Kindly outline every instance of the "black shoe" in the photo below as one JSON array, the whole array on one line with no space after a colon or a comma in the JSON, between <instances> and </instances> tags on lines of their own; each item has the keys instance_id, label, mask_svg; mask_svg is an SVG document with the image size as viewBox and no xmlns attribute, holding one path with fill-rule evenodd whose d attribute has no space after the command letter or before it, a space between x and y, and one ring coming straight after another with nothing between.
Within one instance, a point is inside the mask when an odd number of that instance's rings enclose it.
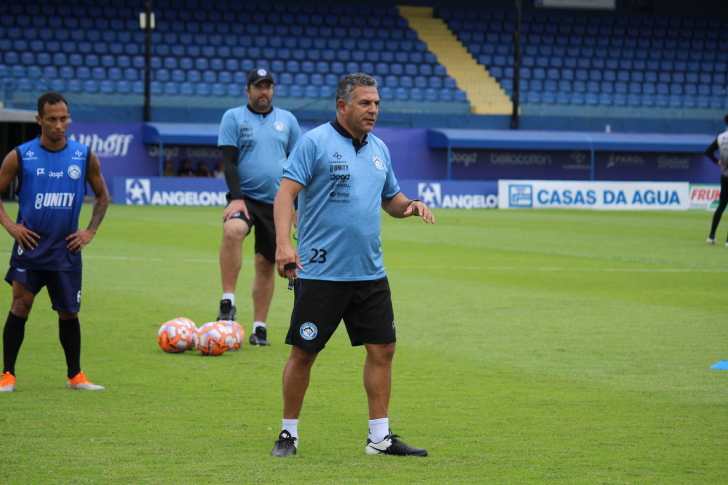
<instances>
[{"instance_id":1,"label":"black shoe","mask_svg":"<svg viewBox=\"0 0 728 485\"><path fill-rule=\"evenodd\" d=\"M390 432L380 443L374 443L368 438L365 450L368 455L384 454L402 456L428 456L428 452L424 449L410 446L403 442L397 439L399 435L391 434L391 429Z\"/></svg>"},{"instance_id":2,"label":"black shoe","mask_svg":"<svg viewBox=\"0 0 728 485\"><path fill-rule=\"evenodd\" d=\"M258 327L255 332L251 334L249 339L249 343L254 346L271 346L267 340L267 331L265 327Z\"/></svg>"},{"instance_id":3,"label":"black shoe","mask_svg":"<svg viewBox=\"0 0 728 485\"><path fill-rule=\"evenodd\" d=\"M223 321L221 320L230 321L234 321L236 316L236 308L229 299L225 299L220 301L220 310L216 321Z\"/></svg>"},{"instance_id":4,"label":"black shoe","mask_svg":"<svg viewBox=\"0 0 728 485\"><path fill-rule=\"evenodd\" d=\"M275 456L282 457L288 456L295 455L297 451L297 438L292 437L288 431L283 430L279 435L279 439L275 441L275 445L271 453L270 452L271 456Z\"/></svg>"}]
</instances>

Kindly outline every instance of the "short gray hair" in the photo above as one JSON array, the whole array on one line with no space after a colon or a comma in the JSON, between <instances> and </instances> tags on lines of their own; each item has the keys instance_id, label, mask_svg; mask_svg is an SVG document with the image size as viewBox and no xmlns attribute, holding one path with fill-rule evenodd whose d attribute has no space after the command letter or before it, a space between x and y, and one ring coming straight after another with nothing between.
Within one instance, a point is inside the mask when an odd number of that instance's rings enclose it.
<instances>
[{"instance_id":1,"label":"short gray hair","mask_svg":"<svg viewBox=\"0 0 728 485\"><path fill-rule=\"evenodd\" d=\"M354 74L349 74L341 78L337 86L336 99L337 103L341 98L348 104L352 104L354 87L361 86L369 87L370 86L377 87L377 81L372 77L363 73L352 73Z\"/></svg>"}]
</instances>

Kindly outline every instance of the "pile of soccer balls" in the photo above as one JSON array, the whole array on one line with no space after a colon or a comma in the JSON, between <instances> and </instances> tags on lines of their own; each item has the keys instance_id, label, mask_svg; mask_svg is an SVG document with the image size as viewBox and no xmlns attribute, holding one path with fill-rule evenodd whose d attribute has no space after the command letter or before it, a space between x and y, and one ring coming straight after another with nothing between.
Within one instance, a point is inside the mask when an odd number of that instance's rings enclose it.
<instances>
[{"instance_id":1,"label":"pile of soccer balls","mask_svg":"<svg viewBox=\"0 0 728 485\"><path fill-rule=\"evenodd\" d=\"M207 323L198 328L195 326L194 322L186 318L178 318L165 322L158 331L158 342L163 351L170 353L181 353L187 350L191 350L197 347L203 355L217 356L227 351L238 349L244 341L245 333L241 325L234 321L220 321Z\"/></svg>"}]
</instances>

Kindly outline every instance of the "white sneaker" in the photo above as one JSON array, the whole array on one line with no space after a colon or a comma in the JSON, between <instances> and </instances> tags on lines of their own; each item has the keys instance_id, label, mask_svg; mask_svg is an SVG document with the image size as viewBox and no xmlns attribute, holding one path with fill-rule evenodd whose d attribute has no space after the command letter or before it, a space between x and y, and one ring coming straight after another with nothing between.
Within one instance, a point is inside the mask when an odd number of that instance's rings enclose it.
<instances>
[{"instance_id":1,"label":"white sneaker","mask_svg":"<svg viewBox=\"0 0 728 485\"><path fill-rule=\"evenodd\" d=\"M715 238L711 238L709 237L706 242L708 244L715 244Z\"/></svg>"},{"instance_id":2,"label":"white sneaker","mask_svg":"<svg viewBox=\"0 0 728 485\"><path fill-rule=\"evenodd\" d=\"M89 381L83 374L83 372L79 372L73 379L68 379L67 384L67 388L96 391L99 390L105 390L104 386L95 385Z\"/></svg>"}]
</instances>

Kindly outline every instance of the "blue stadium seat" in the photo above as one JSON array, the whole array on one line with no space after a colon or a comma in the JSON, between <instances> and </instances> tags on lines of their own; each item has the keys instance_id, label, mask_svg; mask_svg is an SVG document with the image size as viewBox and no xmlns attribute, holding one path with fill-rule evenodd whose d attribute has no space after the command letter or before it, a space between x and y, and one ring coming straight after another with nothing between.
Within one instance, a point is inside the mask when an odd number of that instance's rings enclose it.
<instances>
[{"instance_id":1,"label":"blue stadium seat","mask_svg":"<svg viewBox=\"0 0 728 485\"><path fill-rule=\"evenodd\" d=\"M294 80L294 84L298 85L302 87L309 84L309 78L307 74L303 73L299 73L295 75Z\"/></svg>"},{"instance_id":2,"label":"blue stadium seat","mask_svg":"<svg viewBox=\"0 0 728 485\"><path fill-rule=\"evenodd\" d=\"M651 93L643 93L641 97L641 105L650 107L655 106L655 95Z\"/></svg>"},{"instance_id":3,"label":"blue stadium seat","mask_svg":"<svg viewBox=\"0 0 728 485\"><path fill-rule=\"evenodd\" d=\"M97 80L91 79L89 79L83 82L83 91L86 93L97 93L99 89Z\"/></svg>"},{"instance_id":4,"label":"blue stadium seat","mask_svg":"<svg viewBox=\"0 0 728 485\"><path fill-rule=\"evenodd\" d=\"M639 94L631 93L627 95L627 104L630 106L641 106L641 98Z\"/></svg>"},{"instance_id":5,"label":"blue stadium seat","mask_svg":"<svg viewBox=\"0 0 728 485\"><path fill-rule=\"evenodd\" d=\"M214 96L222 97L227 95L227 91L225 86L223 84L219 83L213 83L211 87L211 94Z\"/></svg>"},{"instance_id":6,"label":"blue stadium seat","mask_svg":"<svg viewBox=\"0 0 728 485\"><path fill-rule=\"evenodd\" d=\"M307 85L304 89L304 97L311 98L318 98L319 96L319 89L315 86L311 85Z\"/></svg>"},{"instance_id":7,"label":"blue stadium seat","mask_svg":"<svg viewBox=\"0 0 728 485\"><path fill-rule=\"evenodd\" d=\"M299 98L303 97L304 94L303 89L300 85L294 84L289 87L289 96L295 98Z\"/></svg>"},{"instance_id":8,"label":"blue stadium seat","mask_svg":"<svg viewBox=\"0 0 728 485\"><path fill-rule=\"evenodd\" d=\"M122 70L116 67L112 67L107 72L109 81L110 80L117 81L122 79L123 75Z\"/></svg>"},{"instance_id":9,"label":"blue stadium seat","mask_svg":"<svg viewBox=\"0 0 728 485\"><path fill-rule=\"evenodd\" d=\"M69 92L76 93L80 93L83 89L83 87L81 81L77 79L70 79L67 84L67 88Z\"/></svg>"},{"instance_id":10,"label":"blue stadium seat","mask_svg":"<svg viewBox=\"0 0 728 485\"><path fill-rule=\"evenodd\" d=\"M178 87L180 95L187 96L191 96L195 95L195 88L193 83L189 82L183 82L178 85Z\"/></svg>"},{"instance_id":11,"label":"blue stadium seat","mask_svg":"<svg viewBox=\"0 0 728 485\"><path fill-rule=\"evenodd\" d=\"M691 95L685 95L681 97L682 102L682 106L688 108L695 108L696 106L696 97Z\"/></svg>"},{"instance_id":12,"label":"blue stadium seat","mask_svg":"<svg viewBox=\"0 0 728 485\"><path fill-rule=\"evenodd\" d=\"M144 94L145 90L144 82L142 81L134 81L131 86L132 88L132 93L135 94Z\"/></svg>"},{"instance_id":13,"label":"blue stadium seat","mask_svg":"<svg viewBox=\"0 0 728 485\"><path fill-rule=\"evenodd\" d=\"M210 88L208 84L203 82L199 82L194 85L195 90L195 94L199 96L209 96L210 94Z\"/></svg>"},{"instance_id":14,"label":"blue stadium seat","mask_svg":"<svg viewBox=\"0 0 728 485\"><path fill-rule=\"evenodd\" d=\"M206 70L202 72L202 82L212 84L217 82L217 73L211 70Z\"/></svg>"},{"instance_id":15,"label":"blue stadium seat","mask_svg":"<svg viewBox=\"0 0 728 485\"><path fill-rule=\"evenodd\" d=\"M443 101L452 101L453 99L453 93L451 89L446 88L442 88L441 90L440 88L438 95L440 100Z\"/></svg>"},{"instance_id":16,"label":"blue stadium seat","mask_svg":"<svg viewBox=\"0 0 728 485\"><path fill-rule=\"evenodd\" d=\"M233 74L228 71L220 71L218 74L218 81L223 84L229 84L233 82Z\"/></svg>"},{"instance_id":17,"label":"blue stadium seat","mask_svg":"<svg viewBox=\"0 0 728 485\"><path fill-rule=\"evenodd\" d=\"M52 59L50 54L46 52L42 52L37 54L36 59L37 64L42 66L49 65L52 63Z\"/></svg>"},{"instance_id":18,"label":"blue stadium seat","mask_svg":"<svg viewBox=\"0 0 728 485\"><path fill-rule=\"evenodd\" d=\"M131 87L128 81L122 80L116 82L116 92L120 94L129 94L131 91Z\"/></svg>"},{"instance_id":19,"label":"blue stadium seat","mask_svg":"<svg viewBox=\"0 0 728 485\"><path fill-rule=\"evenodd\" d=\"M294 79L292 74L288 72L284 72L279 75L279 83L285 85L290 85L294 84Z\"/></svg>"},{"instance_id":20,"label":"blue stadium seat","mask_svg":"<svg viewBox=\"0 0 728 485\"><path fill-rule=\"evenodd\" d=\"M139 71L134 68L130 67L123 70L123 74L124 80L129 81L135 81L139 79Z\"/></svg>"},{"instance_id":21,"label":"blue stadium seat","mask_svg":"<svg viewBox=\"0 0 728 485\"><path fill-rule=\"evenodd\" d=\"M242 96L242 90L239 84L235 83L229 83L226 87L226 91L228 96L234 97L238 97Z\"/></svg>"},{"instance_id":22,"label":"blue stadium seat","mask_svg":"<svg viewBox=\"0 0 728 485\"><path fill-rule=\"evenodd\" d=\"M556 103L561 105L565 105L570 104L571 98L569 93L560 91L556 93Z\"/></svg>"},{"instance_id":23,"label":"blue stadium seat","mask_svg":"<svg viewBox=\"0 0 728 485\"><path fill-rule=\"evenodd\" d=\"M109 80L104 80L99 83L99 91L103 94L113 94L115 91L115 84L113 81Z\"/></svg>"},{"instance_id":24,"label":"blue stadium seat","mask_svg":"<svg viewBox=\"0 0 728 485\"><path fill-rule=\"evenodd\" d=\"M310 84L314 86L320 86L324 85L324 79L323 75L316 73L310 75Z\"/></svg>"},{"instance_id":25,"label":"blue stadium seat","mask_svg":"<svg viewBox=\"0 0 728 485\"><path fill-rule=\"evenodd\" d=\"M163 84L157 81L151 81L150 84L150 93L156 95L158 95L162 94L163 90Z\"/></svg>"},{"instance_id":26,"label":"blue stadium seat","mask_svg":"<svg viewBox=\"0 0 728 485\"><path fill-rule=\"evenodd\" d=\"M76 76L79 80L83 80L90 79L91 77L91 71L88 67L84 66L80 66L76 68Z\"/></svg>"}]
</instances>

